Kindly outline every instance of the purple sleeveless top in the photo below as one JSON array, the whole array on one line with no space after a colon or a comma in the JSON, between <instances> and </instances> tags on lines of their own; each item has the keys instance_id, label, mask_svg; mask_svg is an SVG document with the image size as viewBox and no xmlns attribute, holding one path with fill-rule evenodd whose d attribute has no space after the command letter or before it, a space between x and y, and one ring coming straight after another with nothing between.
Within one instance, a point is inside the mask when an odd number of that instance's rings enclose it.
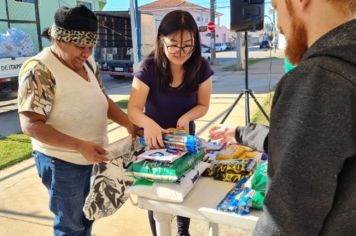
<instances>
[{"instance_id":1,"label":"purple sleeveless top","mask_svg":"<svg viewBox=\"0 0 356 236\"><path fill-rule=\"evenodd\" d=\"M152 119L164 129L171 128L175 128L178 120L180 117L192 108L197 105L197 92L195 92L188 94L181 90L183 89L169 87L164 89L164 91L158 89L157 85L154 81L155 77L154 61L152 57L149 57L142 61L139 68L133 75L147 85L150 89L145 106L145 114ZM214 73L207 61L203 59L201 70L203 80L199 82L202 83L208 79ZM190 134L195 134L195 126L194 122L190 122L189 129Z\"/></svg>"}]
</instances>

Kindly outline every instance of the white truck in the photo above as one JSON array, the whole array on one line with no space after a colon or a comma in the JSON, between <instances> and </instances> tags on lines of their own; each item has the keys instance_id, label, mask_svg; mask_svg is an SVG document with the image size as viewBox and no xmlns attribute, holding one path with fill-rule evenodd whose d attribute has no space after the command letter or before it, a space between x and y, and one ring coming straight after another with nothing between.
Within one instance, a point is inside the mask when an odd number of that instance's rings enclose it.
<instances>
[{"instance_id":1,"label":"white truck","mask_svg":"<svg viewBox=\"0 0 356 236\"><path fill-rule=\"evenodd\" d=\"M18 80L18 74L20 69L22 65L29 57L19 57L15 58L0 58L0 101L2 100L6 100L14 98L17 96Z\"/></svg>"},{"instance_id":2,"label":"white truck","mask_svg":"<svg viewBox=\"0 0 356 236\"><path fill-rule=\"evenodd\" d=\"M19 28L8 28L5 33L0 33L0 101L4 100L8 100L17 97L18 81L18 74L20 69L22 65L27 59L36 54L37 50L34 49L33 39L29 33Z\"/></svg>"}]
</instances>

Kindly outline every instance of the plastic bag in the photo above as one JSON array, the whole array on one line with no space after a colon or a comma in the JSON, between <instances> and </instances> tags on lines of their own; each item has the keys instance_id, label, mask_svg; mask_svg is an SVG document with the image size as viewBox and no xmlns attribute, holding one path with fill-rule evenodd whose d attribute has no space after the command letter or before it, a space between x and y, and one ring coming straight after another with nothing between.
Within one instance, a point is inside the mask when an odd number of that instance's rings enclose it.
<instances>
[{"instance_id":1,"label":"plastic bag","mask_svg":"<svg viewBox=\"0 0 356 236\"><path fill-rule=\"evenodd\" d=\"M11 28L7 30L5 34L0 34L0 58L7 58L11 57L12 58L21 57L32 56L35 54L34 49L34 47L32 39L30 35L24 31L18 28Z\"/></svg>"},{"instance_id":2,"label":"plastic bag","mask_svg":"<svg viewBox=\"0 0 356 236\"><path fill-rule=\"evenodd\" d=\"M117 211L124 203L128 197L125 192L126 186L130 186L135 181L124 174L124 168L128 167L135 160L137 155L145 149L136 142L132 142L131 135L114 143L107 147L106 148L108 152L108 156L111 160L109 162L105 162L93 165L90 190L83 207L83 211L86 218L90 220L94 220L111 215Z\"/></svg>"},{"instance_id":3,"label":"plastic bag","mask_svg":"<svg viewBox=\"0 0 356 236\"><path fill-rule=\"evenodd\" d=\"M199 152L195 154L187 154L172 163L168 163L146 160L135 162L131 165L128 169L136 179L144 178L156 182L175 182L179 180L185 173L189 171L200 161L201 161L204 156L204 152Z\"/></svg>"}]
</instances>

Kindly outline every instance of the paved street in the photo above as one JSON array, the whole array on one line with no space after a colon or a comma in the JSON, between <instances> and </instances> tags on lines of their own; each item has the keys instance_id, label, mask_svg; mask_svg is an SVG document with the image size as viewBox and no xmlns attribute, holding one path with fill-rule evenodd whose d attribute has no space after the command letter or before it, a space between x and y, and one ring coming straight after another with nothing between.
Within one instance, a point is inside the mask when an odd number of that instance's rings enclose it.
<instances>
[{"instance_id":1,"label":"paved street","mask_svg":"<svg viewBox=\"0 0 356 236\"><path fill-rule=\"evenodd\" d=\"M37 175L32 158L9 168L0 171L0 235L13 236L52 235L52 216L48 209L48 199L46 191ZM221 58L221 63L214 67L215 72L213 93L209 113L197 121L197 134L201 137L206 138L209 127L213 124L219 122L235 100L244 85L244 72L225 71L221 69L234 63L233 52L224 52L217 55ZM128 200L119 211L110 217L97 221L94 225L93 234L97 236L131 235L140 236L150 235L147 217L147 212L136 207ZM250 88L254 90L257 98L261 101L265 96L266 92L270 91L283 74L283 59L275 59L271 60L265 60L250 66ZM104 78L108 94L115 100L128 98L131 80L119 80L111 78ZM240 125L244 125L244 99L242 99L225 122ZM208 235L208 222L192 219L190 230L192 236L199 236ZM240 236L251 235L251 232L227 226L220 225L220 235L230 236ZM11 125L4 122L17 119L16 112L0 114L0 135L6 135L5 130ZM112 123L108 128L110 142L126 135L126 130ZM176 235L176 223L173 219L172 235ZM255 112L257 107L251 101L251 113ZM265 55L265 52L258 52Z\"/></svg>"}]
</instances>

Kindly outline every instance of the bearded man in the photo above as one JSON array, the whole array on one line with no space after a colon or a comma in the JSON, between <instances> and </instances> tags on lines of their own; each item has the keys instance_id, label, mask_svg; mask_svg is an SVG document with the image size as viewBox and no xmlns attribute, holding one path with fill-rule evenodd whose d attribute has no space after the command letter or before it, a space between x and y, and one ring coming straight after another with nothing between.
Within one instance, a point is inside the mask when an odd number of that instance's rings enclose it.
<instances>
[{"instance_id":1,"label":"bearded man","mask_svg":"<svg viewBox=\"0 0 356 236\"><path fill-rule=\"evenodd\" d=\"M214 126L210 131L211 139L221 139L225 142L233 140L269 153L268 172L268 188L265 198L263 214L258 221L254 232L256 236L280 235L291 236L311 235L334 236L343 235L347 236L356 235L356 67L356 22L355 18L356 0L272 0L273 5L277 12L280 31L287 37L287 45L286 54L290 61L298 66L283 77L279 83L275 93L272 105L270 128L254 124L243 127Z\"/></svg>"}]
</instances>

